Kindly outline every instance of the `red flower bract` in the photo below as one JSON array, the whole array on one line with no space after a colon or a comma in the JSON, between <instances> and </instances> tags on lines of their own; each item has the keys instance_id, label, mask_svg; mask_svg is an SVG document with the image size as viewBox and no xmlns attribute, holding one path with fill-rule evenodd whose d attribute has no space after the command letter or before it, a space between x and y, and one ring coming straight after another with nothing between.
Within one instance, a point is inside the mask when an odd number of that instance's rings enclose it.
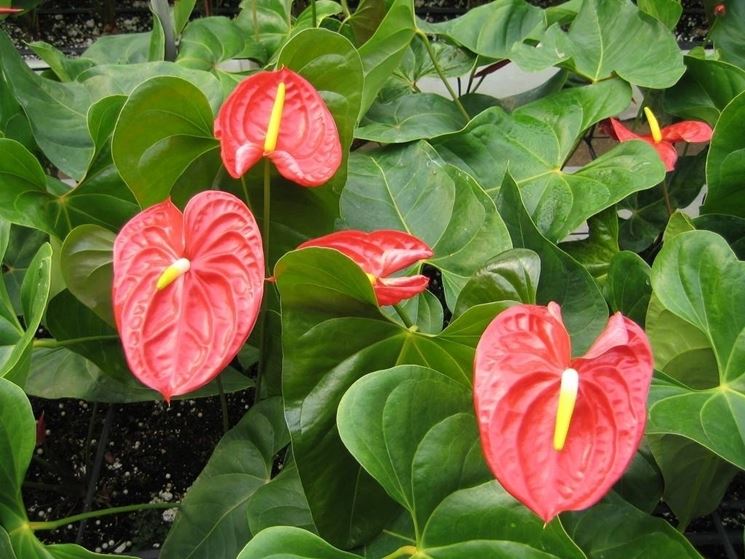
<instances>
[{"instance_id":1,"label":"red flower bract","mask_svg":"<svg viewBox=\"0 0 745 559\"><path fill-rule=\"evenodd\" d=\"M287 69L276 71L263 71L252 75L240 83L221 107L214 126L215 136L220 140L222 160L229 174L238 179L263 157L269 158L285 178L304 186L319 186L329 180L340 166L342 159L342 150L335 121L319 94L306 79Z\"/></svg>"},{"instance_id":2,"label":"red flower bract","mask_svg":"<svg viewBox=\"0 0 745 559\"><path fill-rule=\"evenodd\" d=\"M704 122L694 121L683 121L661 128L653 114L649 109L645 107L645 112L649 121L651 134L638 135L621 124L618 120L611 118L609 130L610 135L621 142L633 140L641 140L649 144L655 149L668 172L674 170L678 155L674 143L682 141L691 143L708 142L711 138L713 132L710 126Z\"/></svg>"},{"instance_id":3,"label":"red flower bract","mask_svg":"<svg viewBox=\"0 0 745 559\"><path fill-rule=\"evenodd\" d=\"M404 232L392 230L382 230L369 233L355 230L347 230L330 234L301 244L298 248L314 247L331 248L340 251L360 266L370 279L379 305L393 305L403 300L414 296L427 289L429 279L422 275L395 277L388 276L433 255L432 250L420 239Z\"/></svg>"},{"instance_id":4,"label":"red flower bract","mask_svg":"<svg viewBox=\"0 0 745 559\"><path fill-rule=\"evenodd\" d=\"M547 307L528 305L514 306L498 315L486 329L477 347L475 360L474 397L484 453L491 469L505 489L547 522L560 512L587 508L601 499L621 476L634 455L644 431L647 398L653 367L651 350L643 330L632 321L616 313L585 356L572 359L569 335L563 324L559 306L551 302Z\"/></svg>"},{"instance_id":5,"label":"red flower bract","mask_svg":"<svg viewBox=\"0 0 745 559\"><path fill-rule=\"evenodd\" d=\"M147 209L130 220L117 236L114 246L114 263L113 305L117 325L130 368L140 381L161 393L166 399L193 391L210 381L226 367L245 342L257 319L263 294L264 262L261 237L255 219L244 203L234 196L223 192L207 191L197 195L189 201L183 214L168 200Z\"/></svg>"}]
</instances>

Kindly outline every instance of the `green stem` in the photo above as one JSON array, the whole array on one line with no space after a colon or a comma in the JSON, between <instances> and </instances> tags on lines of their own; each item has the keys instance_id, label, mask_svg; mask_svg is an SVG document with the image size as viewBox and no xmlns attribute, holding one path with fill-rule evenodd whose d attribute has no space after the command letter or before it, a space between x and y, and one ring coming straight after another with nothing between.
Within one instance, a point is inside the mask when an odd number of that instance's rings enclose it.
<instances>
[{"instance_id":1,"label":"green stem","mask_svg":"<svg viewBox=\"0 0 745 559\"><path fill-rule=\"evenodd\" d=\"M108 341L118 340L120 336L111 334L112 335L104 335L74 338L63 340L58 340L49 338L39 339L34 339L32 345L34 348L54 348L63 347L91 342Z\"/></svg>"},{"instance_id":2,"label":"green stem","mask_svg":"<svg viewBox=\"0 0 745 559\"><path fill-rule=\"evenodd\" d=\"M407 328L411 328L414 324L414 323L411 319L408 314L403 308L401 304L394 304L393 307Z\"/></svg>"},{"instance_id":3,"label":"green stem","mask_svg":"<svg viewBox=\"0 0 745 559\"><path fill-rule=\"evenodd\" d=\"M226 398L221 376L217 376L216 381L219 393L220 402L221 406L222 418L223 433L227 433L230 427L228 410Z\"/></svg>"},{"instance_id":4,"label":"green stem","mask_svg":"<svg viewBox=\"0 0 745 559\"><path fill-rule=\"evenodd\" d=\"M424 43L429 56L438 75L451 96L454 102L464 117L467 124L470 120L470 117L468 113L465 109L456 93L452 88L449 82L445 76L433 50L428 37L423 31L417 29L416 33Z\"/></svg>"},{"instance_id":5,"label":"green stem","mask_svg":"<svg viewBox=\"0 0 745 559\"><path fill-rule=\"evenodd\" d=\"M315 0L311 0L312 20L313 28L315 28L318 26L317 17L316 2Z\"/></svg>"},{"instance_id":6,"label":"green stem","mask_svg":"<svg viewBox=\"0 0 745 559\"><path fill-rule=\"evenodd\" d=\"M246 181L245 174L241 176L241 184L245 201L246 205L250 208L251 208L251 206L248 189Z\"/></svg>"},{"instance_id":7,"label":"green stem","mask_svg":"<svg viewBox=\"0 0 745 559\"><path fill-rule=\"evenodd\" d=\"M161 510L181 507L180 503L147 503L109 508L75 515L52 521L42 522L32 522L28 523L28 527L33 531L46 531L55 530L68 524L74 523L93 518L140 511L157 509Z\"/></svg>"}]
</instances>

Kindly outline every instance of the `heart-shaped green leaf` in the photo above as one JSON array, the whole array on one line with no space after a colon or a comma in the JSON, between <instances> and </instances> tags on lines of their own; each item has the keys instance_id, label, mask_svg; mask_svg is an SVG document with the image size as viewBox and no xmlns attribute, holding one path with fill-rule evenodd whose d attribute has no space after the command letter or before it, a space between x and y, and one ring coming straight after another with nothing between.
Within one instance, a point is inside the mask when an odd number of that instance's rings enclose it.
<instances>
[{"instance_id":1,"label":"heart-shaped green leaf","mask_svg":"<svg viewBox=\"0 0 745 559\"><path fill-rule=\"evenodd\" d=\"M742 419L745 414L744 337L745 320L737 311L745 301L745 269L723 238L709 231L689 231L667 239L652 268L652 284L655 297L662 307L654 312L654 299L646 321L651 334L669 341L663 361L656 361L659 368L686 383L676 385L665 383L654 385L651 394L649 434L678 434L693 440L741 468L745 465L745 440ZM678 357L687 352L686 362L681 363ZM664 310L673 315L671 322ZM691 356L696 356L697 360L692 362Z\"/></svg>"},{"instance_id":2,"label":"heart-shaped green leaf","mask_svg":"<svg viewBox=\"0 0 745 559\"><path fill-rule=\"evenodd\" d=\"M246 34L263 47L265 55L260 62L266 62L277 52L289 35L292 23L291 14L291 0L242 0L240 5L241 10L237 17L235 22Z\"/></svg>"},{"instance_id":3,"label":"heart-shaped green leaf","mask_svg":"<svg viewBox=\"0 0 745 559\"><path fill-rule=\"evenodd\" d=\"M188 557L195 559L214 559L218 557L235 557L251 536L246 518L248 503L256 491L270 481L274 457L288 442L287 433L282 414L281 400L277 398L263 401L250 409L241 421L222 438L204 469L185 498L160 554L163 559L181 559Z\"/></svg>"},{"instance_id":4,"label":"heart-shaped green leaf","mask_svg":"<svg viewBox=\"0 0 745 559\"><path fill-rule=\"evenodd\" d=\"M360 556L345 552L335 548L316 535L299 528L285 526L266 529L251 540L240 553L237 559L265 559L271 557L287 559L359 559Z\"/></svg>"},{"instance_id":5,"label":"heart-shaped green leaf","mask_svg":"<svg viewBox=\"0 0 745 559\"><path fill-rule=\"evenodd\" d=\"M314 525L303 490L297 469L294 464L285 464L281 472L268 483L258 488L249 501L247 509L249 528L252 534L257 534L264 529L276 526L292 526L314 531Z\"/></svg>"},{"instance_id":6,"label":"heart-shaped green leaf","mask_svg":"<svg viewBox=\"0 0 745 559\"><path fill-rule=\"evenodd\" d=\"M435 255L427 261L441 271L445 296L449 306L454 308L458 294L470 277L487 260L510 248L507 230L492 201L472 178L455 167L445 164L434 150L424 141L414 144L363 154L355 154L351 157L350 174L340 202L342 219L347 227L369 231L380 229L393 229L405 231L421 239L433 249Z\"/></svg>"},{"instance_id":7,"label":"heart-shaped green leaf","mask_svg":"<svg viewBox=\"0 0 745 559\"><path fill-rule=\"evenodd\" d=\"M743 34L745 31L745 4L739 1L724 3L726 10L725 14L716 18L716 20L712 25L710 33L711 38L714 42L717 52L722 60L735 64L742 68L745 68L745 45L742 40Z\"/></svg>"},{"instance_id":8,"label":"heart-shaped green leaf","mask_svg":"<svg viewBox=\"0 0 745 559\"><path fill-rule=\"evenodd\" d=\"M146 207L165 199L180 176L198 159L204 156L219 159L219 144L213 136L213 114L207 99L197 87L181 78L167 77L156 77L144 82L134 90L122 109L112 140L112 155L117 168L142 207Z\"/></svg>"},{"instance_id":9,"label":"heart-shaped green leaf","mask_svg":"<svg viewBox=\"0 0 745 559\"><path fill-rule=\"evenodd\" d=\"M745 116L745 93L741 93L732 100L723 110L714 130L706 166L706 176L708 188L708 193L701 213L719 213L745 217L745 202L741 194L745 173L745 139L741 131L741 124Z\"/></svg>"},{"instance_id":10,"label":"heart-shaped green leaf","mask_svg":"<svg viewBox=\"0 0 745 559\"><path fill-rule=\"evenodd\" d=\"M376 305L371 285L363 271L350 260L334 250L313 248L289 253L278 262L275 272L282 302L283 382L285 413L293 443L293 451L305 492L319 532L331 542L350 548L378 534L397 508L372 479L361 471L360 467L345 449L335 430L336 408L344 393L356 380L371 372L400 364L436 365L441 372L465 386L469 386L475 345L484 328L497 312L499 305L482 305L471 309L438 335L428 335L408 330L384 317Z\"/></svg>"},{"instance_id":11,"label":"heart-shaped green leaf","mask_svg":"<svg viewBox=\"0 0 745 559\"><path fill-rule=\"evenodd\" d=\"M719 60L703 59L685 56L686 72L676 85L664 92L664 105L666 112L673 114L685 119L701 120L708 122L711 126L715 125L722 111L732 99L745 90L745 70L731 64Z\"/></svg>"},{"instance_id":12,"label":"heart-shaped green leaf","mask_svg":"<svg viewBox=\"0 0 745 559\"><path fill-rule=\"evenodd\" d=\"M226 17L218 16L200 18L189 23L186 27L180 40L177 63L189 68L209 71L214 70L219 63L234 57L244 49L245 43L242 30L234 21Z\"/></svg>"},{"instance_id":13,"label":"heart-shaped green leaf","mask_svg":"<svg viewBox=\"0 0 745 559\"><path fill-rule=\"evenodd\" d=\"M627 142L619 145L576 172L570 173L561 170L583 134L591 125L624 109L629 102L629 88L622 82L614 80L585 87L571 89L523 106L509 114L499 108L488 109L472 120L464 130L432 140L433 145L445 159L469 173L495 198L508 166L521 191L526 206L540 230L552 240L562 240L588 218L634 192L654 186L664 178L664 169L655 151L641 142Z\"/></svg>"},{"instance_id":14,"label":"heart-shaped green leaf","mask_svg":"<svg viewBox=\"0 0 745 559\"><path fill-rule=\"evenodd\" d=\"M515 245L519 247L529 249L537 253L541 261L541 268L536 297L539 304L546 304L552 301L559 303L562 309L563 318L572 340L572 348L575 355L582 355L590 346L607 322L608 312L607 306L597 285L592 277L584 267L541 234L525 209L517 186L508 174L500 192L499 207Z\"/></svg>"}]
</instances>

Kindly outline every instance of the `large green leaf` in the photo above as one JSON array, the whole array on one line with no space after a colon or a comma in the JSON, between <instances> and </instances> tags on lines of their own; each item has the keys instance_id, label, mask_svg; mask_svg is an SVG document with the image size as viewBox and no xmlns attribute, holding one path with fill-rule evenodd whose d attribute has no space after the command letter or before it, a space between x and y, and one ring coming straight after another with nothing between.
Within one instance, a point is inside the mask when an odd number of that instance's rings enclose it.
<instances>
[{"instance_id":1,"label":"large green leaf","mask_svg":"<svg viewBox=\"0 0 745 559\"><path fill-rule=\"evenodd\" d=\"M630 90L623 82L612 80L589 86L567 90L521 107L510 114L499 108L489 109L473 119L463 131L435 139L432 144L446 160L468 172L495 198L508 166L521 191L526 207L541 231L553 240L562 240L588 218L634 192L654 186L664 178L664 169L655 151L641 142L622 143L576 172L568 173L561 170L583 134L591 125L624 109L628 103Z\"/></svg>"},{"instance_id":2,"label":"large green leaf","mask_svg":"<svg viewBox=\"0 0 745 559\"><path fill-rule=\"evenodd\" d=\"M635 508L616 495L612 494L602 502L583 512L563 514L561 518L569 534L590 559L654 559L659 557L682 559L702 559L686 538L664 519L651 516Z\"/></svg>"},{"instance_id":3,"label":"large green leaf","mask_svg":"<svg viewBox=\"0 0 745 559\"><path fill-rule=\"evenodd\" d=\"M203 156L219 159L219 144L213 136L213 113L207 100L199 89L188 81L173 77L157 77L145 81L134 90L122 109L112 140L112 152L114 161L120 173L134 194L141 206L145 207L161 201L167 198L174 184L193 162Z\"/></svg>"},{"instance_id":4,"label":"large green leaf","mask_svg":"<svg viewBox=\"0 0 745 559\"><path fill-rule=\"evenodd\" d=\"M537 48L519 44L512 57L525 69L538 70L562 62L575 72L595 82L616 76L638 86L661 89L674 85L684 72L683 55L672 32L661 22L645 14L629 0L585 0L567 33L562 32L559 22L548 28Z\"/></svg>"},{"instance_id":5,"label":"large green leaf","mask_svg":"<svg viewBox=\"0 0 745 559\"><path fill-rule=\"evenodd\" d=\"M23 278L31 261L42 244L49 240L49 236L42 231L16 225L10 226L9 222L2 220L0 224L0 231L4 231L4 227L11 227L7 240L7 247L2 258L3 272L2 276L8 296L16 315L22 315L20 294Z\"/></svg>"},{"instance_id":6,"label":"large green leaf","mask_svg":"<svg viewBox=\"0 0 745 559\"><path fill-rule=\"evenodd\" d=\"M392 73L399 65L414 36L416 29L414 18L413 2L409 0L394 0L384 18L373 35L358 49L362 61L364 74L364 85L359 116L362 117L373 103L376 97Z\"/></svg>"},{"instance_id":7,"label":"large green leaf","mask_svg":"<svg viewBox=\"0 0 745 559\"><path fill-rule=\"evenodd\" d=\"M6 525L2 505L23 514L24 508L21 501L21 486L23 481L35 447L35 422L31 406L22 389L5 379L0 379L0 503L0 524Z\"/></svg>"},{"instance_id":8,"label":"large green leaf","mask_svg":"<svg viewBox=\"0 0 745 559\"><path fill-rule=\"evenodd\" d=\"M338 32L350 36L357 47L367 41L375 32L386 13L386 4L384 0L361 0L358 5L353 14L347 16L343 21ZM345 26L349 27L351 33L346 32Z\"/></svg>"},{"instance_id":9,"label":"large green leaf","mask_svg":"<svg viewBox=\"0 0 745 559\"><path fill-rule=\"evenodd\" d=\"M466 124L463 116L453 101L436 94L425 93L402 96L385 103L378 102L371 107L354 133L357 138L383 143L403 143L425 138L431 138L459 130Z\"/></svg>"},{"instance_id":10,"label":"large green leaf","mask_svg":"<svg viewBox=\"0 0 745 559\"><path fill-rule=\"evenodd\" d=\"M10 321L0 325L2 329L2 341L0 345L0 377L6 376L15 382L21 384L28 373L31 345L45 311L50 291L52 250L50 244L46 243L40 247L26 271L20 291L21 305L25 325L25 329L21 328L17 321L13 325Z\"/></svg>"},{"instance_id":11,"label":"large green leaf","mask_svg":"<svg viewBox=\"0 0 745 559\"><path fill-rule=\"evenodd\" d=\"M745 3L739 0L724 3L727 12L715 20L711 25L710 36L721 59L745 68L745 45L742 40L745 29Z\"/></svg>"},{"instance_id":12,"label":"large green leaf","mask_svg":"<svg viewBox=\"0 0 745 559\"><path fill-rule=\"evenodd\" d=\"M8 559L18 559L11 545L10 539L6 531L0 526L0 555Z\"/></svg>"},{"instance_id":13,"label":"large green leaf","mask_svg":"<svg viewBox=\"0 0 745 559\"><path fill-rule=\"evenodd\" d=\"M636 322L643 328L651 293L650 266L635 253L628 251L620 251L612 257L608 271L606 287L606 296L611 311L622 313Z\"/></svg>"},{"instance_id":14,"label":"large green leaf","mask_svg":"<svg viewBox=\"0 0 745 559\"><path fill-rule=\"evenodd\" d=\"M587 237L583 239L564 242L559 245L562 249L584 266L600 286L604 286L612 259L619 251L618 235L619 229L617 212L615 207L610 207L591 217L587 221L589 231Z\"/></svg>"},{"instance_id":15,"label":"large green leaf","mask_svg":"<svg viewBox=\"0 0 745 559\"><path fill-rule=\"evenodd\" d=\"M81 57L91 60L98 65L111 64L131 64L149 61L148 55L150 32L144 33L133 33L114 35L104 35L100 37L82 53Z\"/></svg>"},{"instance_id":16,"label":"large green leaf","mask_svg":"<svg viewBox=\"0 0 745 559\"><path fill-rule=\"evenodd\" d=\"M349 179L341 197L341 215L345 225L351 228L371 231L378 229L395 229L407 232L421 239L433 249L435 255L427 261L441 270L445 294L449 307L454 308L457 295L473 273L489 259L511 247L507 230L492 201L472 178L458 169L445 163L426 142L419 143L363 154L355 153L351 158Z\"/></svg>"},{"instance_id":17,"label":"large green leaf","mask_svg":"<svg viewBox=\"0 0 745 559\"><path fill-rule=\"evenodd\" d=\"M683 8L681 4L681 0L638 0L637 4L640 10L654 17L660 21L670 29L674 29L683 12Z\"/></svg>"},{"instance_id":18,"label":"large green leaf","mask_svg":"<svg viewBox=\"0 0 745 559\"><path fill-rule=\"evenodd\" d=\"M664 499L677 518L679 531L683 533L692 519L712 513L718 507L733 478L739 470L707 449L689 439L673 435L649 436L649 444L661 471L664 481Z\"/></svg>"},{"instance_id":19,"label":"large green leaf","mask_svg":"<svg viewBox=\"0 0 745 559\"><path fill-rule=\"evenodd\" d=\"M358 266L336 251L316 248L288 253L278 263L274 271L282 300L283 390L285 413L293 443L293 451L306 495L319 533L332 543L347 547L366 541L379 532L398 508L346 451L336 432L335 421L337 405L347 388L367 373L405 363L433 366L465 386L470 385L471 367L475 346L486 325L502 307L498 305L482 305L471 309L438 335L427 335L407 329L383 316L376 304L370 281Z\"/></svg>"},{"instance_id":20,"label":"large green leaf","mask_svg":"<svg viewBox=\"0 0 745 559\"><path fill-rule=\"evenodd\" d=\"M488 58L499 59L508 58L514 45L521 42L544 25L544 16L541 9L522 0L496 0L485 5L471 9L462 16L442 23L426 26L425 30L446 36L475 53Z\"/></svg>"},{"instance_id":21,"label":"large green leaf","mask_svg":"<svg viewBox=\"0 0 745 559\"><path fill-rule=\"evenodd\" d=\"M687 384L653 384L648 432L654 434L676 434L692 439L740 468L745 467L745 359L745 319L738 310L745 302L745 265L738 260L724 239L714 233L706 231L688 231L666 241L652 268L652 284L655 297L666 311L674 315L673 325L681 323L688 325L687 344L673 348L677 355L695 348L698 360L692 368L690 356L682 373L701 368L703 362L709 369L695 372L695 384L677 370L670 371ZM647 323L652 332L654 323L665 325L665 313L658 311L654 317L651 303ZM674 338L680 339L687 332L677 327L668 327ZM662 369L665 373L675 360L668 358L668 363ZM656 337L665 331L657 324ZM714 363L710 357L708 351L713 351Z\"/></svg>"},{"instance_id":22,"label":"large green leaf","mask_svg":"<svg viewBox=\"0 0 745 559\"><path fill-rule=\"evenodd\" d=\"M114 324L111 296L111 286L113 282L113 246L115 235L108 230L95 225L83 225L73 229L65 239L61 249L61 268L67 289L76 297L110 325Z\"/></svg>"},{"instance_id":23,"label":"large green leaf","mask_svg":"<svg viewBox=\"0 0 745 559\"><path fill-rule=\"evenodd\" d=\"M250 541L241 552L236 559L265 559L269 557L287 559L359 559L359 556L339 550L335 548L316 535L299 528L291 527L275 527L263 531Z\"/></svg>"},{"instance_id":24,"label":"large green leaf","mask_svg":"<svg viewBox=\"0 0 745 559\"><path fill-rule=\"evenodd\" d=\"M606 324L608 315L608 308L597 285L587 270L574 259L543 236L538 230L525 209L518 189L513 180L508 176L501 189L498 204L515 246L532 250L539 255L541 262L540 278L537 290L537 302L542 305L552 301L560 303L564 321L571 336L573 355L580 355L586 351Z\"/></svg>"},{"instance_id":25,"label":"large green leaf","mask_svg":"<svg viewBox=\"0 0 745 559\"><path fill-rule=\"evenodd\" d=\"M459 316L469 308L478 304L500 301L512 301L518 303L535 304L537 287L539 282L541 263L537 254L531 250L516 248L504 252L492 259L469 279L458 297L453 316Z\"/></svg>"},{"instance_id":26,"label":"large green leaf","mask_svg":"<svg viewBox=\"0 0 745 559\"><path fill-rule=\"evenodd\" d=\"M289 441L282 414L281 399L264 400L250 409L241 421L222 438L204 469L192 486L184 500L163 547L161 554L162 559L209 559L235 557L251 536L246 518L248 502L256 491L271 480L274 457Z\"/></svg>"},{"instance_id":27,"label":"large green leaf","mask_svg":"<svg viewBox=\"0 0 745 559\"><path fill-rule=\"evenodd\" d=\"M508 557L506 551L524 548L525 556L540 556L535 551L554 552L552 556L566 558L583 557L566 536L558 521L546 530L542 522L504 493L495 482L483 484L492 477L483 460L472 404L471 390L435 370L416 366L401 366L364 376L349 389L339 405L337 420L340 436L355 457L412 516L416 549L430 557L467 557L477 541L492 540L482 548L499 553L488 557Z\"/></svg>"},{"instance_id":28,"label":"large green leaf","mask_svg":"<svg viewBox=\"0 0 745 559\"><path fill-rule=\"evenodd\" d=\"M314 531L314 525L296 466L292 463L285 464L281 472L268 483L258 488L249 501L247 511L249 528L252 534L257 534L262 530L275 526L292 526Z\"/></svg>"},{"instance_id":29,"label":"large green leaf","mask_svg":"<svg viewBox=\"0 0 745 559\"><path fill-rule=\"evenodd\" d=\"M234 21L221 16L200 18L188 24L180 40L178 57L175 62L187 67L202 70L214 70L219 63L234 57L244 49L245 43L242 30Z\"/></svg>"},{"instance_id":30,"label":"large green leaf","mask_svg":"<svg viewBox=\"0 0 745 559\"><path fill-rule=\"evenodd\" d=\"M321 95L334 118L339 134L343 152L343 159L339 170L326 184L324 188L340 190L346 181L348 152L352 142L355 124L360 109L363 81L363 67L359 56L350 42L343 37L330 31L322 29L309 29L300 32L287 42L278 55L278 64L295 71L308 80Z\"/></svg>"},{"instance_id":31,"label":"large green leaf","mask_svg":"<svg viewBox=\"0 0 745 559\"><path fill-rule=\"evenodd\" d=\"M702 213L721 213L745 217L745 201L740 193L745 183L745 139L741 131L741 125L745 116L745 92L735 97L724 109L715 127L709 150L706 168L706 176L708 188L708 193L702 209Z\"/></svg>"},{"instance_id":32,"label":"large green leaf","mask_svg":"<svg viewBox=\"0 0 745 559\"><path fill-rule=\"evenodd\" d=\"M85 58L74 58L68 57L63 53L52 45L43 41L34 41L28 45L38 57L48 64L51 70L61 82L71 81L77 78L80 73L94 65L94 62Z\"/></svg>"},{"instance_id":33,"label":"large green leaf","mask_svg":"<svg viewBox=\"0 0 745 559\"><path fill-rule=\"evenodd\" d=\"M236 24L254 41L263 47L265 54L262 58L262 62L269 60L279 49L290 33L292 23L291 14L291 0L242 0L240 12L235 20Z\"/></svg>"},{"instance_id":34,"label":"large green leaf","mask_svg":"<svg viewBox=\"0 0 745 559\"><path fill-rule=\"evenodd\" d=\"M732 99L745 90L745 70L731 64L719 60L703 59L685 56L686 72L676 85L664 92L664 105L666 112L688 119L707 121L711 126L715 125L722 111Z\"/></svg>"}]
</instances>

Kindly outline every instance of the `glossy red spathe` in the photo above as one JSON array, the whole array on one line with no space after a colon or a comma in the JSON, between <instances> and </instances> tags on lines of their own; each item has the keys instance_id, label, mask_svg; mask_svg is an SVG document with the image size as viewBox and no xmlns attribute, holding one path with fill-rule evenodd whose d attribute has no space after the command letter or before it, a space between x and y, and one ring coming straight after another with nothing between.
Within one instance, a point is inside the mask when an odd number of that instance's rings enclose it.
<instances>
[{"instance_id":1,"label":"glossy red spathe","mask_svg":"<svg viewBox=\"0 0 745 559\"><path fill-rule=\"evenodd\" d=\"M166 400L196 390L217 376L235 356L247 339L257 319L263 294L264 276L264 259L261 236L254 217L243 202L231 194L215 191L205 191L191 198L183 213L168 200L151 207L132 218L119 233L114 244L114 281L112 294L115 318L130 369L142 383L160 392Z\"/></svg>"},{"instance_id":2,"label":"glossy red spathe","mask_svg":"<svg viewBox=\"0 0 745 559\"><path fill-rule=\"evenodd\" d=\"M394 277L389 276L433 255L432 251L427 244L410 234L394 230L381 230L368 233L355 230L347 230L330 234L301 244L298 248L315 247L332 248L341 252L357 263L370 278L379 305L394 305L405 299L412 297L426 290L429 281L426 276L421 275Z\"/></svg>"},{"instance_id":3,"label":"glossy red spathe","mask_svg":"<svg viewBox=\"0 0 745 559\"><path fill-rule=\"evenodd\" d=\"M651 112L647 109L647 114L652 132L649 134L639 135L626 128L621 122L613 118L609 119L610 124L609 131L611 136L622 142L633 140L641 140L647 142L655 149L668 172L674 170L678 155L674 143L683 141L691 143L708 142L711 138L713 131L711 127L706 123L698 121L683 121L660 128Z\"/></svg>"},{"instance_id":4,"label":"glossy red spathe","mask_svg":"<svg viewBox=\"0 0 745 559\"><path fill-rule=\"evenodd\" d=\"M550 302L548 306L517 305L499 314L486 329L477 347L475 360L474 397L483 450L489 466L505 489L547 522L563 511L584 509L598 502L621 476L634 456L644 431L647 397L653 369L652 353L644 331L632 321L618 313L611 317L605 329L583 357L572 359L570 337L563 323L559 306ZM574 375L576 400L561 451L556 449L557 411L567 371Z\"/></svg>"},{"instance_id":5,"label":"glossy red spathe","mask_svg":"<svg viewBox=\"0 0 745 559\"><path fill-rule=\"evenodd\" d=\"M264 71L251 75L240 83L221 107L214 125L215 136L220 140L222 160L229 174L238 179L263 157L269 158L285 178L307 187L322 185L334 175L342 162L342 150L336 124L324 101L312 85L300 75L287 69Z\"/></svg>"}]
</instances>

